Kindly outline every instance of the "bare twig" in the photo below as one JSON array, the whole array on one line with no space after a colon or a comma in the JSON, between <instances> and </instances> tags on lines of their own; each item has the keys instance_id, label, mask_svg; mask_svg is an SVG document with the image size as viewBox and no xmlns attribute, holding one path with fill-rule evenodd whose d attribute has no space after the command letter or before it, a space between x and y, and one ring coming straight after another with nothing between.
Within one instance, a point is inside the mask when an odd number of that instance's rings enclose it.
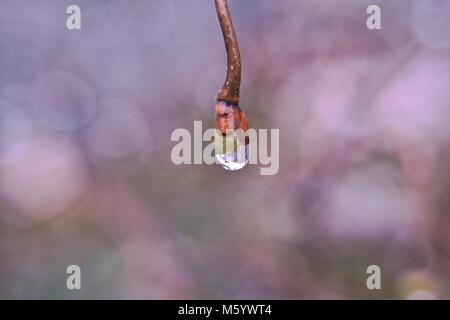
<instances>
[{"instance_id":1,"label":"bare twig","mask_svg":"<svg viewBox=\"0 0 450 320\"><path fill-rule=\"evenodd\" d=\"M241 76L241 63L239 47L235 31L232 22L230 11L228 5L227 0L215 0L215 4L218 17L224 38L227 55L227 73L225 82L219 91L217 97L217 101L224 101L235 105L239 105Z\"/></svg>"}]
</instances>

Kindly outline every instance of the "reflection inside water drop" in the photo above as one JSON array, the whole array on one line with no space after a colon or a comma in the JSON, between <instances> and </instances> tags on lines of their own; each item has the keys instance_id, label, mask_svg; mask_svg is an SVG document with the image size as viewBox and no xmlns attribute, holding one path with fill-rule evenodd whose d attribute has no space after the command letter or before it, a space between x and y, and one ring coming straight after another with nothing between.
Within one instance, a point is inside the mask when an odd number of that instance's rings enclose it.
<instances>
[{"instance_id":1,"label":"reflection inside water drop","mask_svg":"<svg viewBox=\"0 0 450 320\"><path fill-rule=\"evenodd\" d=\"M243 145L238 146L234 152L220 154L216 153L215 157L218 163L221 164L224 169L229 171L233 171L242 169L248 162L249 156L249 145Z\"/></svg>"}]
</instances>

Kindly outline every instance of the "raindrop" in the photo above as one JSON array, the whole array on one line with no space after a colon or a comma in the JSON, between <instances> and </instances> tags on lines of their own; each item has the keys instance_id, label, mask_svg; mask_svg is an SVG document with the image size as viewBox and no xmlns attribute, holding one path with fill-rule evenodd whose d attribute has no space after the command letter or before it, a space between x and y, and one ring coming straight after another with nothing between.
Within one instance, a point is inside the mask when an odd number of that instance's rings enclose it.
<instances>
[{"instance_id":1,"label":"raindrop","mask_svg":"<svg viewBox=\"0 0 450 320\"><path fill-rule=\"evenodd\" d=\"M246 117L239 107L222 101L219 101L216 106L216 124L215 147L215 157L218 163L222 165L224 169L231 171L242 169L248 162L249 158L249 140L247 135L248 126L248 122Z\"/></svg>"}]
</instances>

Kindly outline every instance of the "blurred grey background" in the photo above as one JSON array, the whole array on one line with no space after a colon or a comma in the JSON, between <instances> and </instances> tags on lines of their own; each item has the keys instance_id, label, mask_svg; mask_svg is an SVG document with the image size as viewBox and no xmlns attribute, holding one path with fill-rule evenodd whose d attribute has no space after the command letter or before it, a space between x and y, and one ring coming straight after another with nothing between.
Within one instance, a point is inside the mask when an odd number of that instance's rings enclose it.
<instances>
[{"instance_id":1,"label":"blurred grey background","mask_svg":"<svg viewBox=\"0 0 450 320\"><path fill-rule=\"evenodd\" d=\"M258 165L230 174L217 165L174 165L170 160L170 133L177 128L193 129L193 120L202 120L205 127L214 125L214 98L225 77L225 51L212 0L52 0L2 0L0 6L0 298L86 299L164 299L187 298L195 299L412 298L450 298L450 22L450 1L378 0L382 10L382 30L366 29L366 8L374 1L356 0L229 0L242 54L243 78L241 106L253 128L280 128L280 172L274 176L260 176ZM65 268L72 263L82 267L82 291L67 291ZM66 7L71 4L81 5L82 31L66 30ZM382 269L382 290L369 291L366 287L366 268L373 263Z\"/></svg>"}]
</instances>

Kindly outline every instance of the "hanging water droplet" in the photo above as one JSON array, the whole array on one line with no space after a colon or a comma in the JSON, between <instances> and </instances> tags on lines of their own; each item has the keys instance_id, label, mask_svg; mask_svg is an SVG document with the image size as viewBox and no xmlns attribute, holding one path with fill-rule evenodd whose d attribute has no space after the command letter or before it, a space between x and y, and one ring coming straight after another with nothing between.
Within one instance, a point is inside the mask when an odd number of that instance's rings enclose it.
<instances>
[{"instance_id":1,"label":"hanging water droplet","mask_svg":"<svg viewBox=\"0 0 450 320\"><path fill-rule=\"evenodd\" d=\"M231 171L242 169L248 162L249 158L249 140L247 135L248 125L247 119L244 113L240 110L239 106L229 104L223 101L219 101L216 106L216 124L215 147L215 155L217 162L221 164L224 169Z\"/></svg>"},{"instance_id":2,"label":"hanging water droplet","mask_svg":"<svg viewBox=\"0 0 450 320\"><path fill-rule=\"evenodd\" d=\"M221 164L224 169L231 171L242 169L248 162L249 156L249 145L245 143L245 138L242 142L235 131L224 138L220 133L216 136L216 152L215 156L219 164ZM231 140L231 143L227 142L227 140Z\"/></svg>"}]
</instances>

